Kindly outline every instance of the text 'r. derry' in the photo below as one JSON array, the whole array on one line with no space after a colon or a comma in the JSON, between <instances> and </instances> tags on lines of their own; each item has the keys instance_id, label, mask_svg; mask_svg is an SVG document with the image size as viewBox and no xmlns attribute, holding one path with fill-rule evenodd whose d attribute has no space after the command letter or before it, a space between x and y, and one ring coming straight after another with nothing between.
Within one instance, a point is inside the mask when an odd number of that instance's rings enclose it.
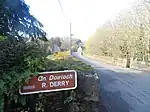
<instances>
[{"instance_id":1,"label":"text 'r. derry'","mask_svg":"<svg viewBox=\"0 0 150 112\"><path fill-rule=\"evenodd\" d=\"M57 81L51 82L47 85L44 81L42 84L42 88L46 88L48 86L53 87L64 86L68 86L69 84L69 80L67 81Z\"/></svg>"}]
</instances>

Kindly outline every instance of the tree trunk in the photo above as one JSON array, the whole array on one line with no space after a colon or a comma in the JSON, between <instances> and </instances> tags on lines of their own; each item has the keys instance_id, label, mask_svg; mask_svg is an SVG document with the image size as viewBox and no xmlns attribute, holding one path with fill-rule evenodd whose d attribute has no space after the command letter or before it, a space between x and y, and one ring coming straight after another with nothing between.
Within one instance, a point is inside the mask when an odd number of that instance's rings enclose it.
<instances>
[{"instance_id":1,"label":"tree trunk","mask_svg":"<svg viewBox=\"0 0 150 112\"><path fill-rule=\"evenodd\" d=\"M126 67L126 68L130 68L131 61L130 58L129 52L127 52L126 60L127 58Z\"/></svg>"},{"instance_id":2,"label":"tree trunk","mask_svg":"<svg viewBox=\"0 0 150 112\"><path fill-rule=\"evenodd\" d=\"M4 112L8 112L8 97L5 93L4 96Z\"/></svg>"}]
</instances>

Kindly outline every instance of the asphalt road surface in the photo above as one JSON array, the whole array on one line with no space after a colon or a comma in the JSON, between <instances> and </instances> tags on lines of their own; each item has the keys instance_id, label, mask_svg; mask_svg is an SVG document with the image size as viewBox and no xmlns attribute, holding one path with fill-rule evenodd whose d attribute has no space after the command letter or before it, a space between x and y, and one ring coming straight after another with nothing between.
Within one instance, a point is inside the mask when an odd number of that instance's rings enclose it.
<instances>
[{"instance_id":1,"label":"asphalt road surface","mask_svg":"<svg viewBox=\"0 0 150 112\"><path fill-rule=\"evenodd\" d=\"M82 56L78 53L73 53L73 55L81 60L86 63L92 65L92 66L97 72L100 76L100 91L102 103L104 104L108 112L150 112L150 73L148 73L127 68L122 68L117 66L113 66L105 64L99 61L93 60Z\"/></svg>"}]
</instances>

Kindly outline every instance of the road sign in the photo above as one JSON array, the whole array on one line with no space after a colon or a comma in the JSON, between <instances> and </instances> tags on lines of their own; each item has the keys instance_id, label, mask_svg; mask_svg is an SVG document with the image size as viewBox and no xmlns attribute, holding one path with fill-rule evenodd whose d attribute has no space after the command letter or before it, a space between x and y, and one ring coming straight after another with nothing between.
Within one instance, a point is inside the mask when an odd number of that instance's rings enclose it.
<instances>
[{"instance_id":1,"label":"road sign","mask_svg":"<svg viewBox=\"0 0 150 112\"><path fill-rule=\"evenodd\" d=\"M65 71L61 71L47 72L43 72L38 74L40 75L32 77L31 78L27 83L25 83L19 91L21 95L30 94L38 93L49 92L58 91L74 89L77 87L77 75L76 71L72 70L69 70Z\"/></svg>"}]
</instances>

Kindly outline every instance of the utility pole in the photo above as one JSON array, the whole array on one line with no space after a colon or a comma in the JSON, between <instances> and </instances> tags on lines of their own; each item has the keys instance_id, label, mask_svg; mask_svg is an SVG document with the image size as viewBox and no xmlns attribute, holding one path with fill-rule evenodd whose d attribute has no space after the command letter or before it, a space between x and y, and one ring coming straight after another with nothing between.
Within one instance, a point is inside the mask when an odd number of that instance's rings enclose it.
<instances>
[{"instance_id":1,"label":"utility pole","mask_svg":"<svg viewBox=\"0 0 150 112\"><path fill-rule=\"evenodd\" d=\"M69 22L70 26L69 24L70 29L69 33L70 31L69 40L69 45L70 55L72 55L71 46L72 48L72 39L71 26L71 22ZM65 14L62 6L60 0L58 0L58 2L62 11L62 14L63 12L65 19L66 17L66 15ZM68 21L68 20L67 19L67 21Z\"/></svg>"},{"instance_id":2,"label":"utility pole","mask_svg":"<svg viewBox=\"0 0 150 112\"><path fill-rule=\"evenodd\" d=\"M69 21L69 25L70 29L69 34L70 32L69 39L69 45L70 55L72 55L72 49L71 51L72 43L72 39L71 26L71 21ZM63 12L65 19L66 17L66 15L65 14L62 6L60 0L58 0L58 2L62 11L62 14ZM67 21L68 21L68 20L67 19Z\"/></svg>"}]
</instances>

